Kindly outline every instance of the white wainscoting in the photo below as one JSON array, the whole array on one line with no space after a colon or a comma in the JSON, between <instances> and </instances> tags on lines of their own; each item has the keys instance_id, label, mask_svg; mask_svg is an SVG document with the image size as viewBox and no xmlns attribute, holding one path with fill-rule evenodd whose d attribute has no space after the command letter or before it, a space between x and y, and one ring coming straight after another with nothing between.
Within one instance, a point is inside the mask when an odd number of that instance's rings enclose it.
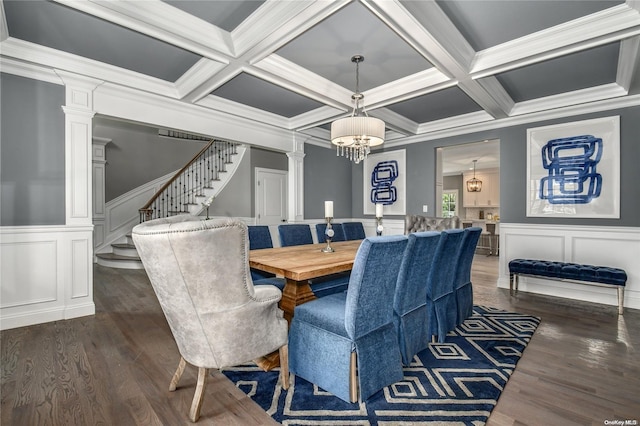
<instances>
[{"instance_id":1,"label":"white wainscoting","mask_svg":"<svg viewBox=\"0 0 640 426\"><path fill-rule=\"evenodd\" d=\"M625 290L624 306L640 310L640 227L611 227L522 224L500 223L500 251L498 287L509 288L509 275L508 264L511 259L524 258L580 263L621 268L625 270L628 278ZM617 294L615 289L524 276L520 278L519 291L529 292L600 303L617 306Z\"/></svg>"},{"instance_id":2,"label":"white wainscoting","mask_svg":"<svg viewBox=\"0 0 640 426\"><path fill-rule=\"evenodd\" d=\"M140 219L138 210L147 203L150 198L176 173L172 172L134 189L106 203L104 207L105 215L104 223L96 223L95 232L95 253L111 252L111 244L120 240L138 223Z\"/></svg>"},{"instance_id":3,"label":"white wainscoting","mask_svg":"<svg viewBox=\"0 0 640 426\"><path fill-rule=\"evenodd\" d=\"M1 294L0 303L0 329L7 329L58 320L66 319L95 314L95 308L93 300L93 271L91 267L92 226L44 226L40 227L0 227L0 257L2 265L0 269Z\"/></svg>"}]
</instances>

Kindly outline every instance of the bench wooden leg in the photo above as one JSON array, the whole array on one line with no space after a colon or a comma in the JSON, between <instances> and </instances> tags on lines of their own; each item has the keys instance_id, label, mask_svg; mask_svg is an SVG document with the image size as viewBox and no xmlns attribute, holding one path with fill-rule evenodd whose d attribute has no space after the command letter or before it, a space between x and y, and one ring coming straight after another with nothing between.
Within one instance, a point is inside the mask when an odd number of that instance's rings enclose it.
<instances>
[{"instance_id":1,"label":"bench wooden leg","mask_svg":"<svg viewBox=\"0 0 640 426\"><path fill-rule=\"evenodd\" d=\"M617 289L618 293L618 311L619 315L623 315L624 297L624 287L620 285Z\"/></svg>"}]
</instances>

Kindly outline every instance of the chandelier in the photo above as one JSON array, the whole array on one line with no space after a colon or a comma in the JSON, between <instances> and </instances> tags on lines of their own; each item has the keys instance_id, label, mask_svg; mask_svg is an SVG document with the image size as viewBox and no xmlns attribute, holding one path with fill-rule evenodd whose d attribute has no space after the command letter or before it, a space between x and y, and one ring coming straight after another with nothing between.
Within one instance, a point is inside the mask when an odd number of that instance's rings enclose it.
<instances>
[{"instance_id":1,"label":"chandelier","mask_svg":"<svg viewBox=\"0 0 640 426\"><path fill-rule=\"evenodd\" d=\"M473 160L474 166L474 171L473 178L469 180L466 183L468 193L469 192L480 192L482 187L482 181L478 179L477 180L475 174L476 168L476 164L477 160Z\"/></svg>"},{"instance_id":2,"label":"chandelier","mask_svg":"<svg viewBox=\"0 0 640 426\"><path fill-rule=\"evenodd\" d=\"M364 160L370 152L370 147L381 145L384 141L385 127L384 121L373 117L369 117L364 107L364 103L360 108L360 103L365 96L359 92L359 63L364 61L364 57L360 55L355 55L350 60L356 64L356 92L350 97L356 102L353 110L351 116L334 121L331 125L331 143L336 145L337 156L343 156L357 164Z\"/></svg>"}]
</instances>

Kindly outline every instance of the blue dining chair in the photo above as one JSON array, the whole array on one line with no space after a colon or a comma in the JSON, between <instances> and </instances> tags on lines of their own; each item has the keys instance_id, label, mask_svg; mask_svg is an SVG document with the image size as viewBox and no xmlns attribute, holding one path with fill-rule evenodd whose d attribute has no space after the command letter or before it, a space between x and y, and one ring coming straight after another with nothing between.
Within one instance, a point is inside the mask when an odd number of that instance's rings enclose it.
<instances>
[{"instance_id":1,"label":"blue dining chair","mask_svg":"<svg viewBox=\"0 0 640 426\"><path fill-rule=\"evenodd\" d=\"M471 269L474 255L482 230L480 227L469 227L464 230L464 236L461 245L456 273L455 284L455 290L457 309L457 325L461 324L473 314L473 289L471 279Z\"/></svg>"},{"instance_id":2,"label":"blue dining chair","mask_svg":"<svg viewBox=\"0 0 640 426\"><path fill-rule=\"evenodd\" d=\"M345 236L342 224L338 223L332 224L332 228L334 231L334 235L331 242L345 241ZM318 243L326 243L326 237L325 233L327 225L326 223L319 223L315 225L318 241Z\"/></svg>"},{"instance_id":3,"label":"blue dining chair","mask_svg":"<svg viewBox=\"0 0 640 426\"><path fill-rule=\"evenodd\" d=\"M347 292L332 295L296 306L289 333L289 361L290 371L300 377L315 384L346 402L357 402L358 396L363 401L381 389L403 379L402 363L393 316L393 307L389 301L393 299L399 269L407 242L407 236L396 235L364 239L357 252Z\"/></svg>"},{"instance_id":4,"label":"blue dining chair","mask_svg":"<svg viewBox=\"0 0 640 426\"><path fill-rule=\"evenodd\" d=\"M249 246L250 250L273 248L271 234L268 226L264 225L252 225L248 227L248 232ZM277 278L274 274L252 268L250 270L252 280L255 285L273 285L277 287L282 291L284 289L285 281L283 278Z\"/></svg>"},{"instance_id":5,"label":"blue dining chair","mask_svg":"<svg viewBox=\"0 0 640 426\"><path fill-rule=\"evenodd\" d=\"M313 240L310 227L308 224L282 224L278 226L278 230L280 241L282 247L309 244L313 244Z\"/></svg>"},{"instance_id":6,"label":"blue dining chair","mask_svg":"<svg viewBox=\"0 0 640 426\"><path fill-rule=\"evenodd\" d=\"M364 228L362 222L344 222L342 225L346 241L347 240L358 240L366 238Z\"/></svg>"},{"instance_id":7,"label":"blue dining chair","mask_svg":"<svg viewBox=\"0 0 640 426\"><path fill-rule=\"evenodd\" d=\"M433 259L441 236L440 232L431 231L408 234L408 242L399 271L393 304L394 312L394 321L398 335L400 350L403 364L408 366L416 354L428 347L431 337L428 333L427 323L428 319L427 310L427 278L433 266Z\"/></svg>"},{"instance_id":8,"label":"blue dining chair","mask_svg":"<svg viewBox=\"0 0 640 426\"><path fill-rule=\"evenodd\" d=\"M434 256L433 265L427 279L427 309L428 315L427 328L430 336L437 336L438 342L444 342L446 334L457 326L457 306L455 290L455 280L460 246L464 235L463 229L449 229L441 232L440 240Z\"/></svg>"}]
</instances>

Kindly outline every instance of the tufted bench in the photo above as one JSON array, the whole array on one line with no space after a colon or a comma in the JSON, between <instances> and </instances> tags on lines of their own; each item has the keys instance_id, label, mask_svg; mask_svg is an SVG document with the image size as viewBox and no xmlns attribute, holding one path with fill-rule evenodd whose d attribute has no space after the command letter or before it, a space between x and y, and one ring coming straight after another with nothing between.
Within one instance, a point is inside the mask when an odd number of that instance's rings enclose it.
<instances>
[{"instance_id":1,"label":"tufted bench","mask_svg":"<svg viewBox=\"0 0 640 426\"><path fill-rule=\"evenodd\" d=\"M628 276L624 270L617 268L553 261L526 259L514 259L509 262L510 282L510 292L518 290L519 275L540 276L558 280L565 280L578 282L582 284L598 285L603 286L616 286L618 294L618 313L623 315L624 287Z\"/></svg>"}]
</instances>

